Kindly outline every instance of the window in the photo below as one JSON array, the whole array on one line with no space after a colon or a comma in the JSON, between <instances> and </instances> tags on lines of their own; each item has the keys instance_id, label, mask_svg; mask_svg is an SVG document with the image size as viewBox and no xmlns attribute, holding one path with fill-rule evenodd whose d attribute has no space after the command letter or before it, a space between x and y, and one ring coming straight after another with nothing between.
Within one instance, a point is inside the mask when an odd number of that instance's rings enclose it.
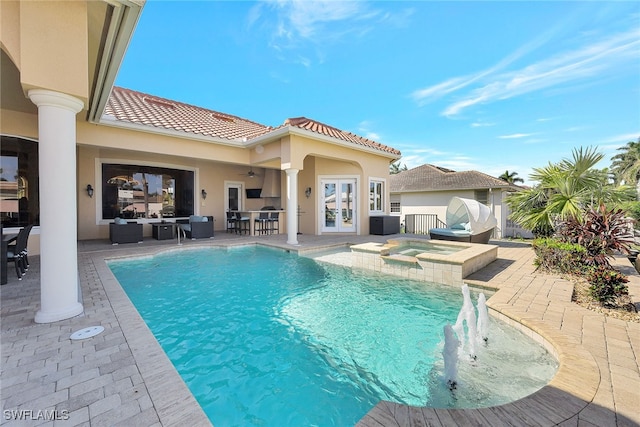
<instances>
[{"instance_id":1,"label":"window","mask_svg":"<svg viewBox=\"0 0 640 427\"><path fill-rule=\"evenodd\" d=\"M39 188L38 173L39 167L38 146L36 142L16 137L2 136L0 142L1 149L0 154L0 217L4 227L20 227L30 224L39 225Z\"/></svg>"},{"instance_id":2,"label":"window","mask_svg":"<svg viewBox=\"0 0 640 427\"><path fill-rule=\"evenodd\" d=\"M391 194L390 197L390 211L393 215L393 213L400 214L401 212L401 196L398 194Z\"/></svg>"},{"instance_id":3,"label":"window","mask_svg":"<svg viewBox=\"0 0 640 427\"><path fill-rule=\"evenodd\" d=\"M489 194L488 190L475 190L474 194L475 200L479 202L480 203L487 205L489 204Z\"/></svg>"},{"instance_id":4,"label":"window","mask_svg":"<svg viewBox=\"0 0 640 427\"><path fill-rule=\"evenodd\" d=\"M370 212L384 212L384 201L383 197L384 193L384 181L378 180L371 180L369 184L369 196L370 204L369 208Z\"/></svg>"},{"instance_id":5,"label":"window","mask_svg":"<svg viewBox=\"0 0 640 427\"><path fill-rule=\"evenodd\" d=\"M102 219L112 219L116 217L129 218L145 218L184 217L194 214L194 172L160 167L114 164L102 164Z\"/></svg>"}]
</instances>

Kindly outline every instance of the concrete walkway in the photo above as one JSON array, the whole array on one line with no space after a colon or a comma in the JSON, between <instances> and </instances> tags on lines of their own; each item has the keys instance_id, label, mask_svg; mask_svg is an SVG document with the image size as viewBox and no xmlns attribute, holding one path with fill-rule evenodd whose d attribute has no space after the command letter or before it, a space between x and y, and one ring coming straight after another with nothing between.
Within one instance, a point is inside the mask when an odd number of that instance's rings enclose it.
<instances>
[{"instance_id":1,"label":"concrete walkway","mask_svg":"<svg viewBox=\"0 0 640 427\"><path fill-rule=\"evenodd\" d=\"M143 244L111 246L105 241L80 242L80 277L85 311L83 315L53 324L34 324L33 319L40 303L38 259L31 256L32 266L23 280L19 282L9 270L9 283L0 288L2 325L0 340L2 425L121 426L183 425L198 426L211 424L105 264L107 258L155 253L173 247L169 243L146 240ZM470 284L500 289L489 301L489 305L508 321L526 325L533 337L549 347L560 360L560 370L549 385L533 395L512 404L481 410L431 410L382 402L360 421L361 426L422 425L568 425L623 426L640 425L640 379L638 359L640 355L640 325L608 318L570 303L571 285L560 278L536 273L532 263L533 253L528 245L500 241L498 260L471 277ZM335 239L300 235L300 247L286 246L284 235L257 239L271 245L302 251L348 242L383 241L392 236L353 236ZM219 233L214 240L187 242L184 246L245 244L257 240ZM100 324L106 331L90 339L75 341L69 339L71 332ZM640 280L636 274L630 284L635 292L640 289Z\"/></svg>"}]
</instances>

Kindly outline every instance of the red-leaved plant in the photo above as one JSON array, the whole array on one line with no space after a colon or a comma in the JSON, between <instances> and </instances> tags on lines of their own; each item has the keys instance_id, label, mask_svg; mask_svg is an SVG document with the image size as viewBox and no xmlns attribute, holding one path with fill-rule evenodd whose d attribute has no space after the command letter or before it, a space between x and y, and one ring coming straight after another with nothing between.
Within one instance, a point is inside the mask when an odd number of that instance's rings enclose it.
<instances>
[{"instance_id":1,"label":"red-leaved plant","mask_svg":"<svg viewBox=\"0 0 640 427\"><path fill-rule=\"evenodd\" d=\"M586 210L584 219L571 218L560 223L556 229L556 233L559 238L566 242L579 244L585 248L588 254L586 261L589 265L611 267L609 259L615 251L628 255L634 240L623 210L619 209L607 210L606 205L602 204L597 208L591 207Z\"/></svg>"}]
</instances>

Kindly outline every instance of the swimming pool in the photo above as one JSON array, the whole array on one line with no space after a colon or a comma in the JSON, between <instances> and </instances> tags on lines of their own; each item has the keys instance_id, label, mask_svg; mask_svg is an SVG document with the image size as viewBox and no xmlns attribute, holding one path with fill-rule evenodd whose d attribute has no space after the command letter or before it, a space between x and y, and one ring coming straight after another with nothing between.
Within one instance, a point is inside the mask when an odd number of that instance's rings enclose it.
<instances>
[{"instance_id":1,"label":"swimming pool","mask_svg":"<svg viewBox=\"0 0 640 427\"><path fill-rule=\"evenodd\" d=\"M506 402L531 393L548 382L557 368L553 358L523 335L492 319L490 341L496 343L494 348L481 349L476 366L468 364L459 368L460 387L455 398L442 387L442 326L455 321L463 299L458 289L409 281L399 278L353 272L348 268L323 264L282 251L251 246L225 249L212 248L165 253L149 258L110 262L109 266L212 422L218 425L353 425L381 399L409 404L448 407L477 407ZM512 359L513 370L502 363L505 358Z\"/></svg>"}]
</instances>

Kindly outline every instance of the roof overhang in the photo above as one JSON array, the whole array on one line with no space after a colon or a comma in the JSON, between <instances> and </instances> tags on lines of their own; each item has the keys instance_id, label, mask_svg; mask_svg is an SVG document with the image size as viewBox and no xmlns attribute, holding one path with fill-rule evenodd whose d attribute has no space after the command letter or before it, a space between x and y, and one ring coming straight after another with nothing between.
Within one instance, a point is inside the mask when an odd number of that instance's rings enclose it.
<instances>
[{"instance_id":1,"label":"roof overhang","mask_svg":"<svg viewBox=\"0 0 640 427\"><path fill-rule=\"evenodd\" d=\"M394 161L402 157L393 153L389 153L373 148L321 134L309 130L303 129L293 126L284 126L248 141L246 145L249 148L268 143L289 135L295 135L335 145L347 148L378 155Z\"/></svg>"},{"instance_id":2,"label":"roof overhang","mask_svg":"<svg viewBox=\"0 0 640 427\"><path fill-rule=\"evenodd\" d=\"M123 59L144 6L145 0L104 0L107 5L107 11L101 36L93 84L90 95L88 115L87 120L93 123L99 123L109 97Z\"/></svg>"},{"instance_id":3,"label":"roof overhang","mask_svg":"<svg viewBox=\"0 0 640 427\"><path fill-rule=\"evenodd\" d=\"M315 132L302 129L292 126L287 126L281 127L258 137L249 140L241 139L237 139L231 140L161 128L140 124L119 121L111 116L103 115L98 123L102 125L109 126L141 132L156 134L176 138L186 139L228 146L249 149L262 145L277 141L284 137L292 135L296 135L308 138L339 146L385 157L395 161L400 158L397 154L390 153L331 137L322 135Z\"/></svg>"}]
</instances>

